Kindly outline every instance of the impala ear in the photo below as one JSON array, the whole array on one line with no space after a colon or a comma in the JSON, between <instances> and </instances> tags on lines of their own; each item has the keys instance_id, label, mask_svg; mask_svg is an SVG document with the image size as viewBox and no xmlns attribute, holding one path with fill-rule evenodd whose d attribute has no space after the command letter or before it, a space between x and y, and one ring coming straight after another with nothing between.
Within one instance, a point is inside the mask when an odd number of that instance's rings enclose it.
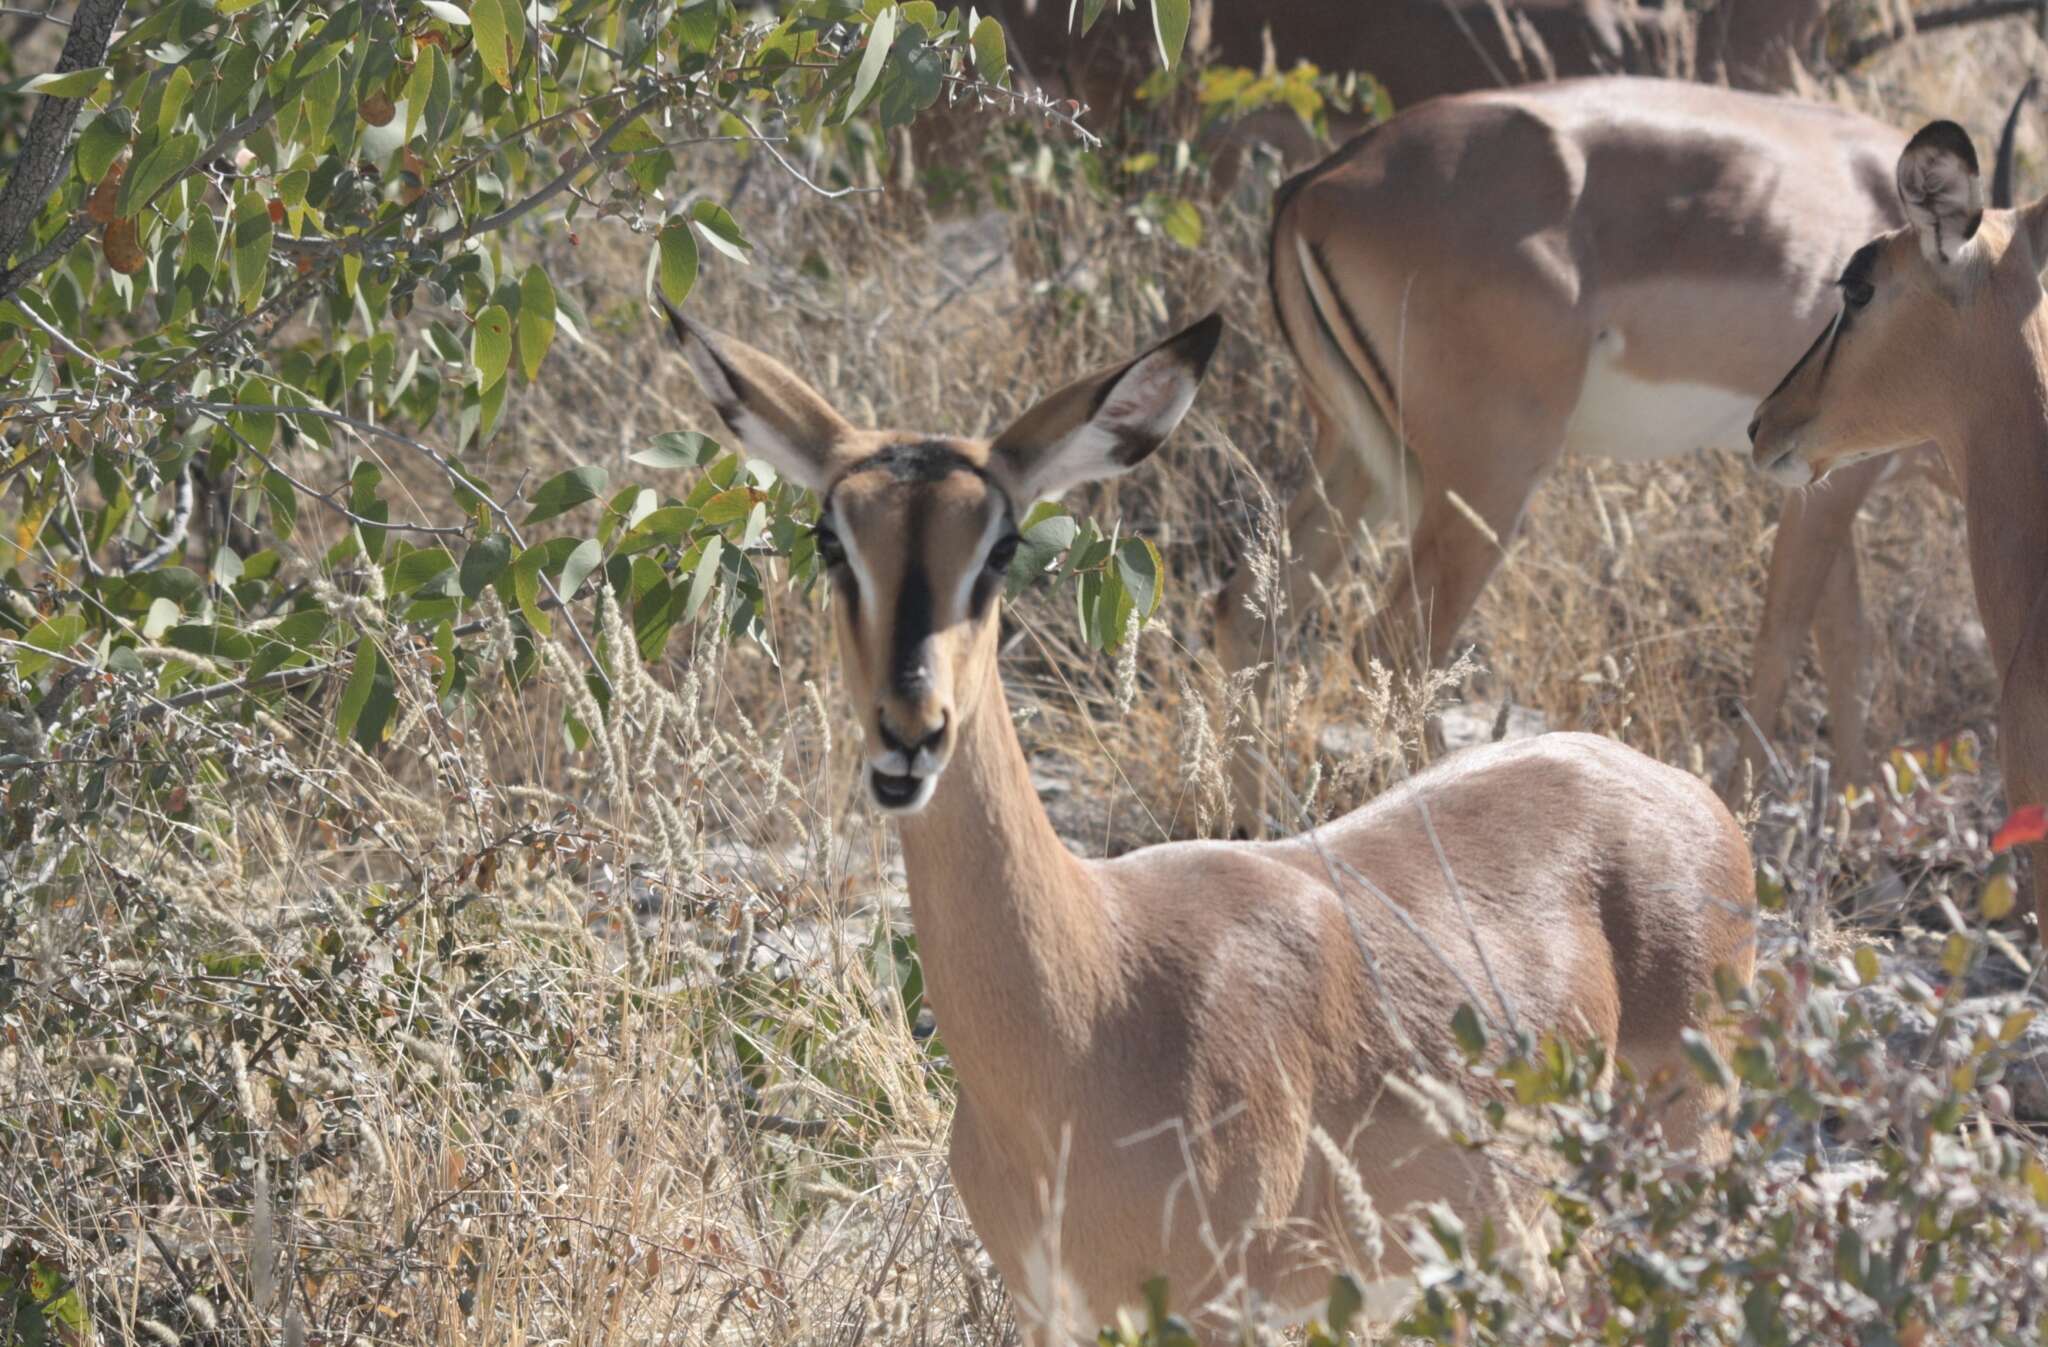
<instances>
[{"instance_id":1,"label":"impala ear","mask_svg":"<svg viewBox=\"0 0 2048 1347\"><path fill-rule=\"evenodd\" d=\"M1154 452L1187 413L1223 330L1220 314L1210 315L1123 365L1089 375L1045 397L997 437L991 448L990 466L1019 504L1059 496L1076 485L1125 473Z\"/></svg>"},{"instance_id":2,"label":"impala ear","mask_svg":"<svg viewBox=\"0 0 2048 1347\"><path fill-rule=\"evenodd\" d=\"M1955 122L1943 120L1925 125L1904 148L1897 167L1897 185L1902 204L1919 238L1924 256L1938 266L1950 266L1964 258L1981 222L1985 200L1977 155L1967 133Z\"/></svg>"},{"instance_id":3,"label":"impala ear","mask_svg":"<svg viewBox=\"0 0 2048 1347\"><path fill-rule=\"evenodd\" d=\"M2026 236L2037 271L2048 277L2048 195L2021 207L2016 212L2019 231Z\"/></svg>"},{"instance_id":4,"label":"impala ear","mask_svg":"<svg viewBox=\"0 0 2048 1347\"><path fill-rule=\"evenodd\" d=\"M663 299L662 306L696 379L747 455L766 461L782 476L815 492L822 492L854 457L848 439L851 427L814 389L772 357L687 319Z\"/></svg>"}]
</instances>

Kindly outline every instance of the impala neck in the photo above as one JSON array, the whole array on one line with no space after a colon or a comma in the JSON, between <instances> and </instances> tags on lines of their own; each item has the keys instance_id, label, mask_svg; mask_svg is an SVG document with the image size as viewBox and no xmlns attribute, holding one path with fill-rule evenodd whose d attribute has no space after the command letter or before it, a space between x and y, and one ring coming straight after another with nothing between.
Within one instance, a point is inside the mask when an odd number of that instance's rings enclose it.
<instances>
[{"instance_id":1,"label":"impala neck","mask_svg":"<svg viewBox=\"0 0 2048 1347\"><path fill-rule=\"evenodd\" d=\"M929 805L900 824L913 918L938 1025L963 1084L972 1096L1056 1087L1062 1065L1086 1050L1112 961L1112 922L1096 877L1058 838L1035 792L992 657L984 686Z\"/></svg>"},{"instance_id":2,"label":"impala neck","mask_svg":"<svg viewBox=\"0 0 2048 1347\"><path fill-rule=\"evenodd\" d=\"M2041 676L2043 671L2013 669L2014 658L2030 640L2038 650L2042 624L2048 623L2048 319L2038 312L2025 323L2025 360L2013 379L1999 382L2009 394L1977 404L1954 444L1944 445L1952 471L1963 487L1973 581L1988 643L2004 679Z\"/></svg>"}]
</instances>

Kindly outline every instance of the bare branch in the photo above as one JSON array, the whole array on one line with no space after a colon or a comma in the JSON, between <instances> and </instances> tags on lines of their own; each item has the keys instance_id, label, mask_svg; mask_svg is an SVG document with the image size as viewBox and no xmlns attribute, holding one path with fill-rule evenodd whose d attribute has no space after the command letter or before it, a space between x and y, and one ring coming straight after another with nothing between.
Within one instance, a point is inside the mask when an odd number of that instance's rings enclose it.
<instances>
[{"instance_id":1,"label":"bare branch","mask_svg":"<svg viewBox=\"0 0 2048 1347\"><path fill-rule=\"evenodd\" d=\"M1857 39L1845 47L1841 60L1843 67L1853 67L1888 47L1915 34L2013 16L2040 14L2044 8L2043 0L1972 0L1968 3L1914 15L1911 29L1898 26Z\"/></svg>"},{"instance_id":2,"label":"bare branch","mask_svg":"<svg viewBox=\"0 0 2048 1347\"><path fill-rule=\"evenodd\" d=\"M54 186L65 159L69 137L83 99L46 96L39 103L7 183L0 191L0 262L7 260L19 248ZM80 0L54 73L63 74L98 66L103 59L126 0Z\"/></svg>"}]
</instances>

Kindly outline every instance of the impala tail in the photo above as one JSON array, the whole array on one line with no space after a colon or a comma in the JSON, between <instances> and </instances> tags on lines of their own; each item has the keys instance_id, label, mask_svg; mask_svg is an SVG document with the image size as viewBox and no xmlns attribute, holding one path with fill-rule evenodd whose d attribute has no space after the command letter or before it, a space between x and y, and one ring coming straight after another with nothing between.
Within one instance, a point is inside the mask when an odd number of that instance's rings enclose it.
<instances>
[{"instance_id":1,"label":"impala tail","mask_svg":"<svg viewBox=\"0 0 2048 1347\"><path fill-rule=\"evenodd\" d=\"M1324 169L1348 157L1342 152L1322 166L1289 180L1277 195L1269 268L1269 284L1281 332L1301 372L1324 434L1341 437L1344 449L1359 459L1372 486L1364 522L1375 525L1398 514L1405 528L1412 528L1422 501L1419 468L1398 432L1398 397L1382 355L1353 306L1337 288L1323 254L1323 240L1309 217L1316 179Z\"/></svg>"}]
</instances>

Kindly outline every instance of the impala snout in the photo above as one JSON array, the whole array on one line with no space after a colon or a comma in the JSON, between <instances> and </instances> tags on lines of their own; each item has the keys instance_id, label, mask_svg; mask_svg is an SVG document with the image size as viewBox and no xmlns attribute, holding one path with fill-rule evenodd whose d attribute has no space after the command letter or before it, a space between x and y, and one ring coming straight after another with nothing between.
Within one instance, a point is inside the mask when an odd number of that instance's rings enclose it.
<instances>
[{"instance_id":1,"label":"impala snout","mask_svg":"<svg viewBox=\"0 0 2048 1347\"><path fill-rule=\"evenodd\" d=\"M1750 423L1749 432L1754 466L1782 487L1795 488L1810 486L1817 476L1812 465L1800 451L1799 427L1782 427L1771 422L1768 402Z\"/></svg>"},{"instance_id":2,"label":"impala snout","mask_svg":"<svg viewBox=\"0 0 2048 1347\"><path fill-rule=\"evenodd\" d=\"M955 718L951 707L936 699L906 702L900 700L885 702L878 707L869 748L867 780L872 798L886 812L915 813L927 803L952 751Z\"/></svg>"}]
</instances>

